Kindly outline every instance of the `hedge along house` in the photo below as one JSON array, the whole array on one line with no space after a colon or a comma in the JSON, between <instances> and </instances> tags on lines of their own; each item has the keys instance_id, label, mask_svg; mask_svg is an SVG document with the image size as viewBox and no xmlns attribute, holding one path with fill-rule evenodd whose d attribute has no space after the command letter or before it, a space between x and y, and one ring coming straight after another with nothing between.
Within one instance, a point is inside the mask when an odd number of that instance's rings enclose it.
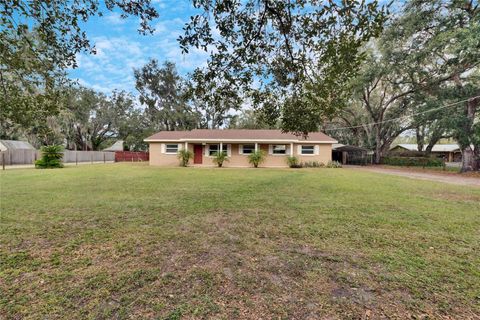
<instances>
[{"instance_id":1,"label":"hedge along house","mask_svg":"<svg viewBox=\"0 0 480 320\"><path fill-rule=\"evenodd\" d=\"M179 162L177 156L178 150L189 149L194 155L192 163L197 166L214 166L213 157L216 152L226 152L229 160L223 164L227 167L250 167L247 156L257 150L262 150L266 153L265 161L259 166L268 167L287 167L287 156L295 156L301 161L316 161L326 164L331 161L332 153L332 145L338 141L322 133L318 132L310 133L307 138L288 133L283 133L279 130L250 130L246 129L218 130L197 129L190 131L161 131L144 140L149 143L150 159L150 165L167 166L178 166Z\"/></svg>"}]
</instances>

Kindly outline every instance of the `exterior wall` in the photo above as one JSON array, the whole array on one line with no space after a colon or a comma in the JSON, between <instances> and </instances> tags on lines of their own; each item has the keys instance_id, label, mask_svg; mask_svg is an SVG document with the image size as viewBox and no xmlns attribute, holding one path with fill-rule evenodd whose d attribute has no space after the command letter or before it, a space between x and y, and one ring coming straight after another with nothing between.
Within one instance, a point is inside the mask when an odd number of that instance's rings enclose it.
<instances>
[{"instance_id":1,"label":"exterior wall","mask_svg":"<svg viewBox=\"0 0 480 320\"><path fill-rule=\"evenodd\" d=\"M315 145L318 154L312 155L300 155L299 147L303 144L295 143L293 145L293 155L299 158L301 162L316 161L326 164L331 161L332 155L332 144L328 143L324 144L314 144L304 143L304 145ZM158 142L152 142L150 145L150 165L163 166L179 166L179 160L175 154L168 154L162 153L162 143ZM290 154L290 144L287 144L287 154L283 155L277 155L269 154L269 144L259 144L258 147L266 153L266 159L259 167L287 167L287 158ZM230 144L229 157L229 161L223 164L224 167L251 167L248 161L248 154L240 154L240 144ZM193 159L191 160L190 165L201 166L215 166L212 160L214 158L206 155L208 149L208 144L202 146L203 154L202 164L193 164ZM194 143L188 143L188 148L193 154L194 148ZM183 148L185 143L179 143Z\"/></svg>"},{"instance_id":2,"label":"exterior wall","mask_svg":"<svg viewBox=\"0 0 480 320\"><path fill-rule=\"evenodd\" d=\"M150 143L149 144L149 152L150 156L149 159L149 163L150 165L161 166L179 166L179 161L176 154L168 154L162 153L162 143L152 142Z\"/></svg>"},{"instance_id":3,"label":"exterior wall","mask_svg":"<svg viewBox=\"0 0 480 320\"><path fill-rule=\"evenodd\" d=\"M332 160L332 144L319 144L315 145L318 146L319 150L318 149L318 154L314 155L301 155L299 154L297 146L299 146L302 144L295 144L295 151L294 149L295 154L299 159L302 162L313 161L317 161L326 165L328 162ZM306 144L304 145L308 145L310 144Z\"/></svg>"}]
</instances>

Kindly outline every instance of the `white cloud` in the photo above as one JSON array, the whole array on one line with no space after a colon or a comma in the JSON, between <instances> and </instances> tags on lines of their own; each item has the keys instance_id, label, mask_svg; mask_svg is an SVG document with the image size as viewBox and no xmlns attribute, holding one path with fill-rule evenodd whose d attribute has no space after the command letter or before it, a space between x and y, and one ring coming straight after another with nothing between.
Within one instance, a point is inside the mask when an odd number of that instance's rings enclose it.
<instances>
[{"instance_id":1,"label":"white cloud","mask_svg":"<svg viewBox=\"0 0 480 320\"><path fill-rule=\"evenodd\" d=\"M200 49L190 48L189 54L183 54L176 39L183 33L182 28L185 21L179 18L173 18L159 22L155 25L156 31L153 36L139 36L133 33L120 32L115 36L102 36L92 37L92 41L96 46L97 55L81 54L77 55L78 68L70 73L72 77L79 78L81 84L103 92L107 92L117 89L126 90L135 94L135 80L133 74L133 69L142 67L151 58L157 59L161 63L166 60L174 62L181 74L185 74L197 67L205 66L209 54ZM113 24L119 22L120 17L116 13L109 16Z\"/></svg>"},{"instance_id":2,"label":"white cloud","mask_svg":"<svg viewBox=\"0 0 480 320\"><path fill-rule=\"evenodd\" d=\"M122 18L120 14L116 12L111 12L111 13L105 16L104 18L107 23L111 25L122 25L126 23L127 21L127 20Z\"/></svg>"},{"instance_id":3,"label":"white cloud","mask_svg":"<svg viewBox=\"0 0 480 320\"><path fill-rule=\"evenodd\" d=\"M134 85L133 68L141 67L147 60L146 53L139 42L134 41L121 37L113 37L109 38L103 37L93 38L97 51L96 55L81 54L77 56L79 67L76 73L84 85L105 92L117 89L133 91Z\"/></svg>"}]
</instances>

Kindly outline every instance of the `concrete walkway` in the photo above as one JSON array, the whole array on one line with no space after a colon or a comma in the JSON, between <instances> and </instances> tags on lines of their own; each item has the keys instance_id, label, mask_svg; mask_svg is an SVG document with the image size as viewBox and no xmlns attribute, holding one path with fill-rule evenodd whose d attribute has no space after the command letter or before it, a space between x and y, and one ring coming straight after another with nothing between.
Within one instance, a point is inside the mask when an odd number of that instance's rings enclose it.
<instances>
[{"instance_id":1,"label":"concrete walkway","mask_svg":"<svg viewBox=\"0 0 480 320\"><path fill-rule=\"evenodd\" d=\"M414 170L404 169L400 169L388 168L373 166L362 167L358 166L349 166L346 168L350 168L356 170L386 174L406 177L416 179L433 181L452 184L468 186L473 186L480 187L480 178L464 176L460 174L450 173L419 172Z\"/></svg>"}]
</instances>

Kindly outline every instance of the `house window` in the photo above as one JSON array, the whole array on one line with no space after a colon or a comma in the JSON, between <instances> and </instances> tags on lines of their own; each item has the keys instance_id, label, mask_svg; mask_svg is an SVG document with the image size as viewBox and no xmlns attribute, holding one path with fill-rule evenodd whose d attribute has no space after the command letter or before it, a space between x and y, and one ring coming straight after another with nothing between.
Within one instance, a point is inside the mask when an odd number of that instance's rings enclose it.
<instances>
[{"instance_id":1,"label":"house window","mask_svg":"<svg viewBox=\"0 0 480 320\"><path fill-rule=\"evenodd\" d=\"M273 145L272 148L272 154L286 154L286 145Z\"/></svg>"},{"instance_id":2,"label":"house window","mask_svg":"<svg viewBox=\"0 0 480 320\"><path fill-rule=\"evenodd\" d=\"M209 145L209 156L213 156L218 152L220 151L220 145L218 144L213 144ZM228 145L224 144L222 147L222 149L223 153L228 154Z\"/></svg>"},{"instance_id":3,"label":"house window","mask_svg":"<svg viewBox=\"0 0 480 320\"><path fill-rule=\"evenodd\" d=\"M178 153L178 144L166 144L165 153L172 154L174 154Z\"/></svg>"},{"instance_id":4,"label":"house window","mask_svg":"<svg viewBox=\"0 0 480 320\"><path fill-rule=\"evenodd\" d=\"M301 148L301 154L304 155L314 155L314 146L312 145L302 145Z\"/></svg>"},{"instance_id":5,"label":"house window","mask_svg":"<svg viewBox=\"0 0 480 320\"><path fill-rule=\"evenodd\" d=\"M246 144L248 145L243 145L242 148L242 153L245 154L252 154L255 150L255 145L251 144Z\"/></svg>"}]
</instances>

